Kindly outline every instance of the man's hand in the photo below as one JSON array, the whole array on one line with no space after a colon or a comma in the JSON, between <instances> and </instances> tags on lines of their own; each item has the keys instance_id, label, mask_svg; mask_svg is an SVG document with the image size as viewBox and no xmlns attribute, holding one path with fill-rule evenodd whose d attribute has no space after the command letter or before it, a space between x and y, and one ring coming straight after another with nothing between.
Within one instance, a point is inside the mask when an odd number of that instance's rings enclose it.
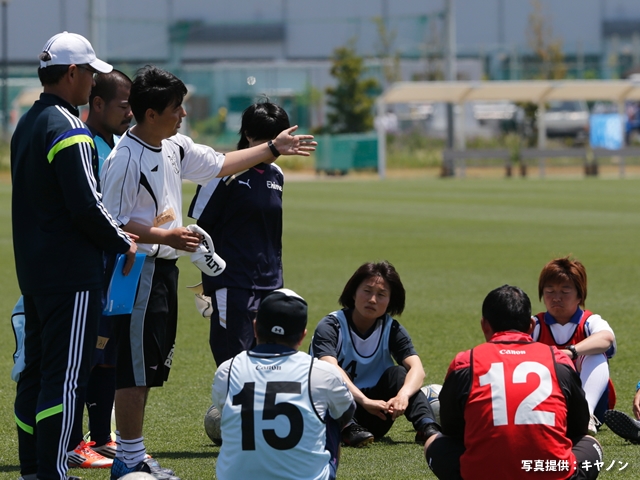
<instances>
[{"instance_id":1,"label":"man's hand","mask_svg":"<svg viewBox=\"0 0 640 480\"><path fill-rule=\"evenodd\" d=\"M408 406L408 397L400 392L399 392L397 396L392 398L388 401L388 410L394 420L403 415L405 411Z\"/></svg>"},{"instance_id":2,"label":"man's hand","mask_svg":"<svg viewBox=\"0 0 640 480\"><path fill-rule=\"evenodd\" d=\"M133 241L129 249L125 254L126 256L126 261L123 268L123 275L126 276L129 274L135 262L137 249L137 244ZM134 235L129 234L130 237L133 237Z\"/></svg>"},{"instance_id":3,"label":"man's hand","mask_svg":"<svg viewBox=\"0 0 640 480\"><path fill-rule=\"evenodd\" d=\"M367 397L361 404L364 409L371 414L376 416L383 420L387 420L388 404L382 400L378 400L370 399Z\"/></svg>"},{"instance_id":4,"label":"man's hand","mask_svg":"<svg viewBox=\"0 0 640 480\"><path fill-rule=\"evenodd\" d=\"M181 250L189 252L195 252L202 239L202 235L193 232L184 227L178 227L167 231L164 235L164 243L178 250Z\"/></svg>"}]
</instances>

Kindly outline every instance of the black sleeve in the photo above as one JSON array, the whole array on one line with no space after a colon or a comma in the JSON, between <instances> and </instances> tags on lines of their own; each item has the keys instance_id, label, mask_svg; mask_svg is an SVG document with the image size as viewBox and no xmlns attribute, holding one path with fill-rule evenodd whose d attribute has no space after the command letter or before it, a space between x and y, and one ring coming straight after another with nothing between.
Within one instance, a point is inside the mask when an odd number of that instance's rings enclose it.
<instances>
[{"instance_id":1,"label":"black sleeve","mask_svg":"<svg viewBox=\"0 0 640 480\"><path fill-rule=\"evenodd\" d=\"M398 365L402 365L403 360L412 355L418 355L412 343L412 341L406 329L395 320L393 320L390 335L389 344L390 351L395 361Z\"/></svg>"},{"instance_id":2,"label":"black sleeve","mask_svg":"<svg viewBox=\"0 0 640 480\"><path fill-rule=\"evenodd\" d=\"M338 321L335 317L328 315L319 322L313 336L311 346L311 354L316 358L327 356L338 358L338 342L340 326Z\"/></svg>"},{"instance_id":3,"label":"black sleeve","mask_svg":"<svg viewBox=\"0 0 640 480\"><path fill-rule=\"evenodd\" d=\"M464 437L465 424L464 415L465 407L471 387L471 368L462 368L451 372L446 378L439 395L440 413L440 422L442 429L442 433L460 439Z\"/></svg>"},{"instance_id":4,"label":"black sleeve","mask_svg":"<svg viewBox=\"0 0 640 480\"><path fill-rule=\"evenodd\" d=\"M566 400L567 406L567 438L573 438L588 434L588 424L590 419L590 415L587 402L581 385L581 381L579 376L575 369L567 365L556 363L556 374Z\"/></svg>"}]
</instances>

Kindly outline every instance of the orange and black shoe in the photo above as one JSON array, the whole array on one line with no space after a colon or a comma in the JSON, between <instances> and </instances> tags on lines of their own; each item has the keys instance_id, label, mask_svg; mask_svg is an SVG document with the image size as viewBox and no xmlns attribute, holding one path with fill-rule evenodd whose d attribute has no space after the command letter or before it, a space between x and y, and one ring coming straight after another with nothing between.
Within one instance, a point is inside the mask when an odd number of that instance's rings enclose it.
<instances>
[{"instance_id":1,"label":"orange and black shoe","mask_svg":"<svg viewBox=\"0 0 640 480\"><path fill-rule=\"evenodd\" d=\"M109 458L106 458L102 455L96 452L91 448L96 442L85 442L83 439L78 446L72 451L68 453L68 466L71 468L109 468L112 466L113 460Z\"/></svg>"}]
</instances>

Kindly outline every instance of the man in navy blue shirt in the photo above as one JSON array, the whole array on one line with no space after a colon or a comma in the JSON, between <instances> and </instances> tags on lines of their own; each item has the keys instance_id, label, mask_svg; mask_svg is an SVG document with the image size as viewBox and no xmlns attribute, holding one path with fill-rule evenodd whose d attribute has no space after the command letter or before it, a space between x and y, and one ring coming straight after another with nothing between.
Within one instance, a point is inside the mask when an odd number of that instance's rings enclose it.
<instances>
[{"instance_id":1,"label":"man in navy blue shirt","mask_svg":"<svg viewBox=\"0 0 640 480\"><path fill-rule=\"evenodd\" d=\"M86 393L79 393L77 417L69 446L69 466L84 468L104 468L110 466L116 452L116 443L111 437L111 421L115 392L115 365L116 351L111 317L103 316L99 322L98 339ZM121 135L129 128L133 116L129 101L131 81L124 73L114 69L108 73L101 73L94 75L94 83L89 99L89 114L85 123L92 134L97 153L93 165L98 187L100 169ZM87 408L91 439L88 443L84 441L82 423L85 402ZM109 255L107 273L111 273L115 258Z\"/></svg>"},{"instance_id":2,"label":"man in navy blue shirt","mask_svg":"<svg viewBox=\"0 0 640 480\"><path fill-rule=\"evenodd\" d=\"M86 385L96 341L98 323L102 309L102 289L104 282L103 251L127 254L126 274L133 264L137 247L130 237L117 226L102 204L91 167L95 149L92 136L78 116L78 106L88 102L95 72L109 73L113 67L98 59L89 42L80 35L64 32L51 38L42 49L38 74L45 91L18 123L11 142L13 244L17 275L25 306L25 367L19 378L15 403L15 415L18 428L20 467L23 480L59 480L67 477L67 447L74 421L77 391Z\"/></svg>"}]
</instances>

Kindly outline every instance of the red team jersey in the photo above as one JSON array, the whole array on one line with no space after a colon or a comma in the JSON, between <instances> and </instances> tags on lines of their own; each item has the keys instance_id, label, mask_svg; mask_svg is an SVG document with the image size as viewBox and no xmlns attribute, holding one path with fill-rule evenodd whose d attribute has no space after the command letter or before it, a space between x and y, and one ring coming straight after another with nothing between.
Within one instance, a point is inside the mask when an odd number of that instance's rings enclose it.
<instances>
[{"instance_id":1,"label":"red team jersey","mask_svg":"<svg viewBox=\"0 0 640 480\"><path fill-rule=\"evenodd\" d=\"M567 356L558 352L556 348L532 341L531 337L523 333L510 331L494 335L491 341L459 354L450 367L450 372L462 368L472 368L471 387L464 410L464 443L466 450L460 459L461 475L466 480L490 480L504 478L566 479L575 472L575 457L571 450L573 444L567 437L567 402L559 383L556 371L556 363L571 364Z\"/></svg>"},{"instance_id":2,"label":"red team jersey","mask_svg":"<svg viewBox=\"0 0 640 480\"><path fill-rule=\"evenodd\" d=\"M538 341L547 345L553 345L560 349L564 349L569 345L575 345L587 338L585 330L585 325L587 321L593 314L589 310L584 310L579 322L573 334L568 342L564 344L558 344L553 336L551 329L544 321L545 312L541 312L536 315L540 328ZM606 392L607 400L604 409L613 409L617 401L617 394L613 382L609 378ZM598 408L596 408L596 415L598 415Z\"/></svg>"},{"instance_id":3,"label":"red team jersey","mask_svg":"<svg viewBox=\"0 0 640 480\"><path fill-rule=\"evenodd\" d=\"M540 326L540 331L538 341L548 345L554 345L561 349L565 348L569 345L574 345L581 342L586 338L585 329L585 323L592 314L589 310L584 310L581 318L570 340L566 343L562 345L558 344L552 334L550 327L545 323L544 318L545 313L541 312L536 315Z\"/></svg>"}]
</instances>

